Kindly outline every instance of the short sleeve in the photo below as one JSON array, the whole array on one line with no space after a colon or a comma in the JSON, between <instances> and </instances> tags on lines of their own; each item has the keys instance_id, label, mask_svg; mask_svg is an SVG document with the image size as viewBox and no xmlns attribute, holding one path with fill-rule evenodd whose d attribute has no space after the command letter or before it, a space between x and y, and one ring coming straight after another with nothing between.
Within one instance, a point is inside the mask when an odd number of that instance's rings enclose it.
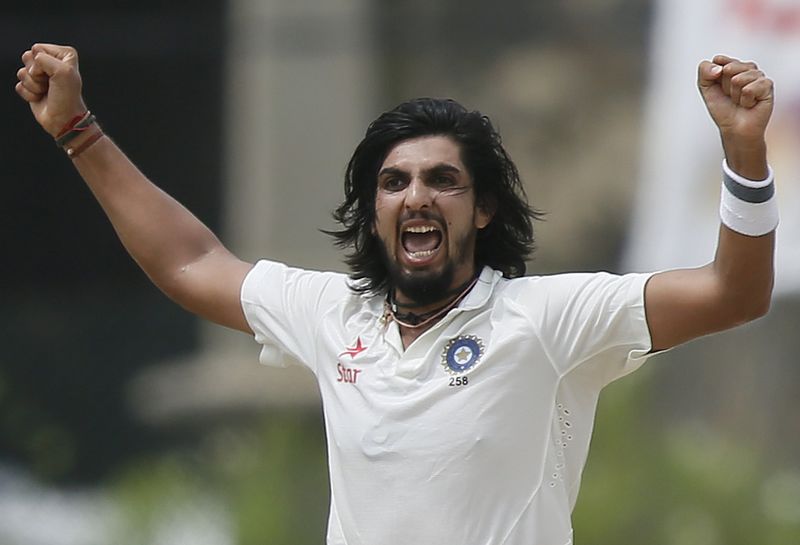
<instances>
[{"instance_id":1,"label":"short sleeve","mask_svg":"<svg viewBox=\"0 0 800 545\"><path fill-rule=\"evenodd\" d=\"M582 366L592 366L588 370L601 384L606 384L640 367L650 354L652 344L645 312L644 291L651 274L638 274L616 275L608 273L578 273L551 277L542 291L543 306L539 324L542 335L542 341L558 373L564 375Z\"/></svg>"},{"instance_id":2,"label":"short sleeve","mask_svg":"<svg viewBox=\"0 0 800 545\"><path fill-rule=\"evenodd\" d=\"M321 319L336 303L348 295L349 289L346 283L346 276L339 273L310 271L286 266L280 263L263 260L257 263L245 278L241 291L241 301L245 317L253 332L255 340L263 346L260 357L261 363L276 366L286 366L289 356L315 371L316 336Z\"/></svg>"}]
</instances>

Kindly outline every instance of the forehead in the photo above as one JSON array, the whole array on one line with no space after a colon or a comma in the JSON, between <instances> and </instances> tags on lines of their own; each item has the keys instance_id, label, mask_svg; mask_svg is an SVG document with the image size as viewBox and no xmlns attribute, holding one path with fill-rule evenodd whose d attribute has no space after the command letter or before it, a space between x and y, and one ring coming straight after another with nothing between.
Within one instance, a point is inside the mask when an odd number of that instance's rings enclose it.
<instances>
[{"instance_id":1,"label":"forehead","mask_svg":"<svg viewBox=\"0 0 800 545\"><path fill-rule=\"evenodd\" d=\"M451 138L444 135L418 137L400 142L391 148L380 168L395 168L409 171L429 169L438 165L446 164L456 167L463 172L467 172L461 160L460 146Z\"/></svg>"}]
</instances>

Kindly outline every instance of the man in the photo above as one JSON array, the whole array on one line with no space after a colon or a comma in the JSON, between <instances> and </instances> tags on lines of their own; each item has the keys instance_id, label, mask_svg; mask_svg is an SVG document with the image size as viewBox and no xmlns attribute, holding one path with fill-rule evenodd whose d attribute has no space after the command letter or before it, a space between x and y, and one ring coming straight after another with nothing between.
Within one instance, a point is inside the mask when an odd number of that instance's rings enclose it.
<instances>
[{"instance_id":1,"label":"man","mask_svg":"<svg viewBox=\"0 0 800 545\"><path fill-rule=\"evenodd\" d=\"M352 275L310 272L263 260L255 265L238 260L188 211L148 181L101 130L83 103L75 50L67 47L39 43L23 54L16 90L29 104L38 123L62 145L109 217L125 247L158 287L190 312L254 335L266 361L282 351L302 362L316 375L322 394L328 438L331 490L328 544L484 543L562 545L573 543L570 517L587 453L598 393L605 384L637 368L650 354L763 315L769 307L773 278L773 245L777 216L772 175L767 165L764 135L772 110L773 84L755 65L720 55L699 64L698 85L710 113L719 128L725 153L719 244L712 264L696 269L618 276L605 273L523 277L525 259L532 249L534 212L524 200L518 174L488 119L451 101L420 99L404 103L373 121L347 167L344 201L335 214L343 229L332 234L349 253Z\"/></svg>"}]
</instances>

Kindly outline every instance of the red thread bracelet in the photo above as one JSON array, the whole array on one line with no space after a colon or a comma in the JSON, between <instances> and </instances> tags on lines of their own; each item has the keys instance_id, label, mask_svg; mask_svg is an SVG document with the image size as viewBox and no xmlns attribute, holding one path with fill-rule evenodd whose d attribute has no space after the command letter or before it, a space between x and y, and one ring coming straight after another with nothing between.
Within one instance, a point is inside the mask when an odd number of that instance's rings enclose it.
<instances>
[{"instance_id":1,"label":"red thread bracelet","mask_svg":"<svg viewBox=\"0 0 800 545\"><path fill-rule=\"evenodd\" d=\"M85 113L79 114L74 117L66 124L64 126L61 130L56 136L56 140L71 130L82 120L89 114L88 109Z\"/></svg>"}]
</instances>

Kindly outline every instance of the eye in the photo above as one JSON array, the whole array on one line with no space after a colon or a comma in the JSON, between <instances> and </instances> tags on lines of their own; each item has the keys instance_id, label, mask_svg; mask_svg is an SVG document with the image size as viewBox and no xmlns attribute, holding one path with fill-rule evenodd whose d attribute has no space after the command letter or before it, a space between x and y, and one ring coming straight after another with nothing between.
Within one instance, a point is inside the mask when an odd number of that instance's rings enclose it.
<instances>
[{"instance_id":1,"label":"eye","mask_svg":"<svg viewBox=\"0 0 800 545\"><path fill-rule=\"evenodd\" d=\"M385 178L381 182L381 189L391 192L395 191L399 191L403 189L406 185L404 178L394 176Z\"/></svg>"},{"instance_id":2,"label":"eye","mask_svg":"<svg viewBox=\"0 0 800 545\"><path fill-rule=\"evenodd\" d=\"M451 176L445 175L436 175L433 180L433 185L440 188L444 188L453 186L456 182Z\"/></svg>"}]
</instances>

